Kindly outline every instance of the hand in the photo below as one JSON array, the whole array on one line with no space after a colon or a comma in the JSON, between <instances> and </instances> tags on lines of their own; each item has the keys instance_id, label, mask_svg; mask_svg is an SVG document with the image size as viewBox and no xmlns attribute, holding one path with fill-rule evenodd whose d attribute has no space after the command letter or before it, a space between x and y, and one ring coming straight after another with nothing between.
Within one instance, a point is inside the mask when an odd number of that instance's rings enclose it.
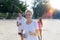
<instances>
[{"instance_id":1,"label":"hand","mask_svg":"<svg viewBox=\"0 0 60 40\"><path fill-rule=\"evenodd\" d=\"M29 32L30 35L32 35L32 32Z\"/></svg>"},{"instance_id":2,"label":"hand","mask_svg":"<svg viewBox=\"0 0 60 40\"><path fill-rule=\"evenodd\" d=\"M17 27L21 26L21 23L20 23L16 25L19 26Z\"/></svg>"},{"instance_id":3,"label":"hand","mask_svg":"<svg viewBox=\"0 0 60 40\"><path fill-rule=\"evenodd\" d=\"M34 35L35 34L30 31L30 33L29 31L30 35Z\"/></svg>"}]
</instances>

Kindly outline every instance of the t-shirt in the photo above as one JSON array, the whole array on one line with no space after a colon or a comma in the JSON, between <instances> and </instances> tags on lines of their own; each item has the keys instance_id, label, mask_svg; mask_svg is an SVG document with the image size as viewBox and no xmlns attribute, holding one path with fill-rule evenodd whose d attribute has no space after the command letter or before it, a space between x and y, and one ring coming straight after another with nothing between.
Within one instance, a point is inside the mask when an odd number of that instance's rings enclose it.
<instances>
[{"instance_id":1,"label":"t-shirt","mask_svg":"<svg viewBox=\"0 0 60 40\"><path fill-rule=\"evenodd\" d=\"M35 32L36 29L38 29L38 23L34 21L30 24L26 24L26 21L23 25L23 29L25 32L26 40L38 40L38 37L36 36L29 35L31 34L28 32L33 32L31 33Z\"/></svg>"},{"instance_id":2,"label":"t-shirt","mask_svg":"<svg viewBox=\"0 0 60 40\"><path fill-rule=\"evenodd\" d=\"M22 28L23 28L22 25L26 20L23 16L22 19L21 18L20 20L18 16L17 19L18 24L20 24L18 28L18 32L21 32Z\"/></svg>"}]
</instances>

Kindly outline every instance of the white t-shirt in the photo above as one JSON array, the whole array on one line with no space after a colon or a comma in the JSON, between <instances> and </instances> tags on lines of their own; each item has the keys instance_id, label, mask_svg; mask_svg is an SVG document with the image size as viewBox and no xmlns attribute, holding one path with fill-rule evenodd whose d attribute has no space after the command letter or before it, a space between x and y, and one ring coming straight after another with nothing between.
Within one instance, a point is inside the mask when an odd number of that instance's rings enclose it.
<instances>
[{"instance_id":1,"label":"white t-shirt","mask_svg":"<svg viewBox=\"0 0 60 40\"><path fill-rule=\"evenodd\" d=\"M38 40L38 37L36 36L29 35L31 34L28 32L32 32L32 33L36 31L34 30L38 29L37 26L38 28L38 23L34 21L32 23L28 25L27 23L26 25L26 21L23 25L23 28L25 32L26 39L24 40Z\"/></svg>"},{"instance_id":2,"label":"white t-shirt","mask_svg":"<svg viewBox=\"0 0 60 40\"><path fill-rule=\"evenodd\" d=\"M26 20L23 16L22 19L18 19L20 18L18 16L17 19L18 24L20 24L18 28L18 29L19 34L23 28L22 25Z\"/></svg>"}]
</instances>

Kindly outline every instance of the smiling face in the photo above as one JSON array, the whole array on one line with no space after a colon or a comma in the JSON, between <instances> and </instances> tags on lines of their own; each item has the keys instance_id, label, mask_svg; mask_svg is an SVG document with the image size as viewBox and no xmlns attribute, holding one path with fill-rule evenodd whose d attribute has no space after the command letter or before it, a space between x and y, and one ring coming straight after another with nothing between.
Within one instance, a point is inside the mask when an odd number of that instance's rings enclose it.
<instances>
[{"instance_id":1,"label":"smiling face","mask_svg":"<svg viewBox=\"0 0 60 40\"><path fill-rule=\"evenodd\" d=\"M26 14L26 19L32 19L32 12L31 11L27 11Z\"/></svg>"}]
</instances>

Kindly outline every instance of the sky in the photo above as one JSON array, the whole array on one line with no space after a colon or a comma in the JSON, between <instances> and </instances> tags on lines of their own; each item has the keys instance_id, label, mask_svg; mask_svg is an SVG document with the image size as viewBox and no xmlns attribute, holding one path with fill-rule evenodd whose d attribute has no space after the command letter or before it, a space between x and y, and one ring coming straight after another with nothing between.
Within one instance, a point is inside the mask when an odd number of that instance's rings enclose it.
<instances>
[{"instance_id":1,"label":"sky","mask_svg":"<svg viewBox=\"0 0 60 40\"><path fill-rule=\"evenodd\" d=\"M25 2L27 2L25 3L29 6L26 8L30 9L31 9L31 8L33 5L34 0L33 1L31 0L20 0Z\"/></svg>"},{"instance_id":2,"label":"sky","mask_svg":"<svg viewBox=\"0 0 60 40\"><path fill-rule=\"evenodd\" d=\"M26 2L27 6L28 4L27 10L28 10L32 11L33 14L33 10L32 8L34 1L35 0L31 1L33 0L22 0L20 1Z\"/></svg>"},{"instance_id":3,"label":"sky","mask_svg":"<svg viewBox=\"0 0 60 40\"><path fill-rule=\"evenodd\" d=\"M54 9L59 9L60 11L60 4L59 6L60 2L59 0L49 0L51 5ZM26 2L27 6L28 5L30 6L26 8L30 9L33 5L34 1L34 0L20 0Z\"/></svg>"},{"instance_id":4,"label":"sky","mask_svg":"<svg viewBox=\"0 0 60 40\"><path fill-rule=\"evenodd\" d=\"M56 9L60 10L60 0L50 0L50 3L53 8Z\"/></svg>"}]
</instances>

